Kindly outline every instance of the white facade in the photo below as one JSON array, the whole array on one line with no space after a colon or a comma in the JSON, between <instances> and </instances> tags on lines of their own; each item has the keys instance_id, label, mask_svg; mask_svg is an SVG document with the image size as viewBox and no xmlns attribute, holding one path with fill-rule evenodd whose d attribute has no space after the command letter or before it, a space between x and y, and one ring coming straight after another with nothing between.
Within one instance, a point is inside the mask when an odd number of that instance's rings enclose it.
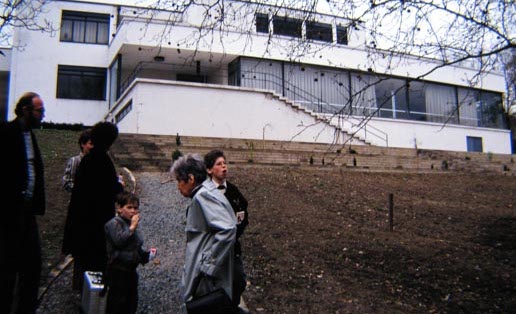
<instances>
[{"instance_id":1,"label":"white facade","mask_svg":"<svg viewBox=\"0 0 516 314\"><path fill-rule=\"evenodd\" d=\"M109 30L107 44L91 44L62 41L63 29L50 33L34 32L23 29L16 29L13 48L10 67L9 120L13 117L14 105L19 96L27 91L36 91L44 98L46 107L45 121L59 123L81 123L89 126L101 120L121 118L118 122L120 130L127 133L172 134L260 139L292 140L294 134L299 141L333 142L337 138L341 143L349 137L338 129L339 127L349 134L357 132L354 144L369 142L373 145L466 151L467 136L481 138L484 152L511 153L510 134L508 130L396 119L372 118L364 128L356 129L360 117L350 117L332 126L315 119L313 114L295 108L289 99L277 99L269 88L260 90L228 85L232 80L230 64L242 57L288 63L293 57L297 64L336 69L344 69L366 74L372 72L400 77L417 77L430 71L435 65L429 60L409 58L392 62L368 59L364 45L365 37L362 31L349 30L347 45L338 45L333 32L333 43L312 42L310 51L296 55L297 39L261 33L242 34L236 25L254 25L255 11L250 5L235 1L234 10L245 14L238 15L246 21L228 21L228 32L215 32L198 40L193 40L203 15L199 8L183 12L149 12L136 7L73 1L51 1L46 4L44 13L39 18L51 21L57 29L61 26L64 11L103 14L108 17ZM59 73L66 67L85 67L106 70L104 99L74 99L58 96ZM437 69L425 77L425 81L469 88L470 80L477 72L473 69L455 66ZM476 88L503 94L504 78L499 74L488 74L476 83ZM319 15L318 21L332 26L345 25L348 21L326 15ZM294 18L303 12L287 11L277 13ZM122 116L119 111L132 99L132 110L127 110ZM204 84L181 82L193 79L204 79ZM309 128L303 127L316 122L315 127ZM258 12L269 14L265 7ZM168 25L171 18L175 21L173 26ZM155 61L158 55L164 61ZM305 129L299 136L299 128Z\"/></svg>"},{"instance_id":2,"label":"white facade","mask_svg":"<svg viewBox=\"0 0 516 314\"><path fill-rule=\"evenodd\" d=\"M201 136L235 138L241 138L259 140L289 140L305 142L344 144L348 139L347 135L313 115L308 114L302 109L287 105L274 94L232 87L221 87L217 85L211 85L160 80L142 79L137 79L130 86L119 102L121 108L115 108L114 112L120 112L125 108L132 107L131 111L124 117L109 117L118 122L119 130L124 133L151 134L166 135L179 133L194 136ZM196 95L193 102L192 95Z\"/></svg>"}]
</instances>

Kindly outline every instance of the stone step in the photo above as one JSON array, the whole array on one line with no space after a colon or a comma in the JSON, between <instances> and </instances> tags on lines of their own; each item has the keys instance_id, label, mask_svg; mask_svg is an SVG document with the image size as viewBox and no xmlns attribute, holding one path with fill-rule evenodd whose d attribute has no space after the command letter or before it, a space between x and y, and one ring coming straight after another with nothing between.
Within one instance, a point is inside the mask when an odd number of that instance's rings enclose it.
<instances>
[{"instance_id":1,"label":"stone step","mask_svg":"<svg viewBox=\"0 0 516 314\"><path fill-rule=\"evenodd\" d=\"M401 171L457 171L502 173L514 175L516 171L514 164L515 155L507 155L423 150L400 148L389 148L364 145L346 145L345 147L325 144L297 142L287 142L267 140L255 140L181 136L179 147L176 142L176 135L165 136L151 135L121 134L111 151L119 165L135 170L144 171L166 171L171 167L173 151L178 150L183 153L197 153L203 155L209 151L216 148L224 150L229 162L235 164L299 165L310 165L310 160L316 165L337 166L349 169L361 169Z\"/></svg>"}]
</instances>

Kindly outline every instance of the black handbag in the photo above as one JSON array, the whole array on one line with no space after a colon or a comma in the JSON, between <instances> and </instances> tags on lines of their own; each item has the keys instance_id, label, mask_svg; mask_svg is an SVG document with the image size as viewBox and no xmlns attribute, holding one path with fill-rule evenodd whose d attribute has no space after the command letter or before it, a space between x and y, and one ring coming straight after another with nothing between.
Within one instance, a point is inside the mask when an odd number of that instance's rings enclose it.
<instances>
[{"instance_id":1,"label":"black handbag","mask_svg":"<svg viewBox=\"0 0 516 314\"><path fill-rule=\"evenodd\" d=\"M185 303L188 314L226 314L235 313L235 308L230 299L223 288L219 288Z\"/></svg>"}]
</instances>

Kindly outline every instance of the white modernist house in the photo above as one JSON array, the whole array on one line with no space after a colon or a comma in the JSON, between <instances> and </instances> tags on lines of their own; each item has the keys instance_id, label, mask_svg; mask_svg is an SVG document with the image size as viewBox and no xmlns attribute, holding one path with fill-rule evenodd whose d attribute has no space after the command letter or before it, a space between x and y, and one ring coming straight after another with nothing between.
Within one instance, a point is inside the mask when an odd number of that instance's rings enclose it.
<instances>
[{"instance_id":1,"label":"white modernist house","mask_svg":"<svg viewBox=\"0 0 516 314\"><path fill-rule=\"evenodd\" d=\"M504 77L492 72L484 76L472 87L469 82L478 73L470 66L452 66L436 70L416 80L437 65L431 60L409 57L401 59L371 60L368 55L364 30L346 19L323 14L306 15L303 11L266 6L246 1L231 1L225 8L224 27L207 28L205 23L221 21L219 16L205 14L201 6L172 10L150 10L139 7L80 1L48 1L38 18L53 22L56 31L45 33L16 28L13 48L10 52L8 114L12 119L14 102L25 91L33 90L41 94L46 104L46 120L57 123L80 123L91 125L103 119L116 122L122 133L169 134L234 138L286 140L328 143L342 143L462 151L478 151L511 154L511 138L503 114Z\"/></svg>"}]
</instances>

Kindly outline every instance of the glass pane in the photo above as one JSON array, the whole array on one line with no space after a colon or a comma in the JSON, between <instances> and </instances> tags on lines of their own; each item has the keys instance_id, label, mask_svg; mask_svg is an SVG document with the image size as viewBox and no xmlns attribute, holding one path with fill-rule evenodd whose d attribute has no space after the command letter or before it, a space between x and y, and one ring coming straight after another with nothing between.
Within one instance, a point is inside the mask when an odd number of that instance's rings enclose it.
<instances>
[{"instance_id":1,"label":"glass pane","mask_svg":"<svg viewBox=\"0 0 516 314\"><path fill-rule=\"evenodd\" d=\"M102 44L108 44L109 40L109 27L107 23L98 23L97 39L97 43Z\"/></svg>"},{"instance_id":2,"label":"glass pane","mask_svg":"<svg viewBox=\"0 0 516 314\"><path fill-rule=\"evenodd\" d=\"M110 97L109 108L110 108L115 104L118 99L119 95L119 91L118 87L119 85L118 78L119 64L118 59L119 61L120 56L113 62L112 66L109 71L110 85Z\"/></svg>"},{"instance_id":3,"label":"glass pane","mask_svg":"<svg viewBox=\"0 0 516 314\"><path fill-rule=\"evenodd\" d=\"M376 104L380 109L380 117L397 118L407 118L406 86L406 82L404 80L396 79L378 78L379 81L374 84L376 100Z\"/></svg>"},{"instance_id":4,"label":"glass pane","mask_svg":"<svg viewBox=\"0 0 516 314\"><path fill-rule=\"evenodd\" d=\"M63 20L62 22L60 36L60 40L63 41L70 41L72 40L73 22L68 20Z\"/></svg>"},{"instance_id":5,"label":"glass pane","mask_svg":"<svg viewBox=\"0 0 516 314\"><path fill-rule=\"evenodd\" d=\"M483 152L483 147L482 138L480 137L475 137L467 136L467 151L470 152Z\"/></svg>"},{"instance_id":6,"label":"glass pane","mask_svg":"<svg viewBox=\"0 0 516 314\"><path fill-rule=\"evenodd\" d=\"M348 44L347 27L337 26L336 30L337 32L337 43L340 44L346 45Z\"/></svg>"},{"instance_id":7,"label":"glass pane","mask_svg":"<svg viewBox=\"0 0 516 314\"><path fill-rule=\"evenodd\" d=\"M86 99L105 100L106 82L106 70L101 68L78 67L72 66L59 66L57 92L58 98Z\"/></svg>"},{"instance_id":8,"label":"glass pane","mask_svg":"<svg viewBox=\"0 0 516 314\"><path fill-rule=\"evenodd\" d=\"M417 81L412 81L408 83L409 107L409 118L412 120L427 121L443 123L448 122L457 123L456 116L456 101L455 88L450 86L426 83Z\"/></svg>"},{"instance_id":9,"label":"glass pane","mask_svg":"<svg viewBox=\"0 0 516 314\"><path fill-rule=\"evenodd\" d=\"M461 125L474 126L480 126L480 124L478 112L481 106L480 101L480 95L478 91L471 89L459 88L458 92L459 100L458 107L459 105L459 120Z\"/></svg>"},{"instance_id":10,"label":"glass pane","mask_svg":"<svg viewBox=\"0 0 516 314\"><path fill-rule=\"evenodd\" d=\"M73 39L71 39L75 42L84 42L85 28L85 22L83 21L74 21L73 24Z\"/></svg>"},{"instance_id":11,"label":"glass pane","mask_svg":"<svg viewBox=\"0 0 516 314\"><path fill-rule=\"evenodd\" d=\"M376 96L376 92L374 86L374 77L366 74L351 74L351 84L352 110L352 114L356 114L360 115L369 116L377 112Z\"/></svg>"},{"instance_id":12,"label":"glass pane","mask_svg":"<svg viewBox=\"0 0 516 314\"><path fill-rule=\"evenodd\" d=\"M425 99L425 84L421 82L413 81L408 84L409 88L408 90L409 94L409 107L410 111L409 115L409 119L416 120L425 121L426 119L425 110L426 112Z\"/></svg>"},{"instance_id":13,"label":"glass pane","mask_svg":"<svg viewBox=\"0 0 516 314\"><path fill-rule=\"evenodd\" d=\"M97 23L93 22L88 22L86 23L85 34L85 42L88 43L96 43L97 41Z\"/></svg>"},{"instance_id":14,"label":"glass pane","mask_svg":"<svg viewBox=\"0 0 516 314\"><path fill-rule=\"evenodd\" d=\"M502 99L501 94L496 93L484 92L480 92L481 110L481 127L500 128L506 128L506 123L504 119L503 110Z\"/></svg>"},{"instance_id":15,"label":"glass pane","mask_svg":"<svg viewBox=\"0 0 516 314\"><path fill-rule=\"evenodd\" d=\"M256 32L263 33L269 33L269 23L268 16L265 14L256 14Z\"/></svg>"},{"instance_id":16,"label":"glass pane","mask_svg":"<svg viewBox=\"0 0 516 314\"><path fill-rule=\"evenodd\" d=\"M57 98L69 98L70 92L70 87L69 80L68 76L59 74L58 78L57 87Z\"/></svg>"},{"instance_id":17,"label":"glass pane","mask_svg":"<svg viewBox=\"0 0 516 314\"><path fill-rule=\"evenodd\" d=\"M330 24L326 24L311 22L307 22L306 27L306 35L307 39L322 41L329 42L333 42L332 26Z\"/></svg>"},{"instance_id":18,"label":"glass pane","mask_svg":"<svg viewBox=\"0 0 516 314\"><path fill-rule=\"evenodd\" d=\"M302 21L295 19L291 19L284 17L274 17L273 21L274 33L278 35L282 35L294 37L301 37L302 29Z\"/></svg>"}]
</instances>

